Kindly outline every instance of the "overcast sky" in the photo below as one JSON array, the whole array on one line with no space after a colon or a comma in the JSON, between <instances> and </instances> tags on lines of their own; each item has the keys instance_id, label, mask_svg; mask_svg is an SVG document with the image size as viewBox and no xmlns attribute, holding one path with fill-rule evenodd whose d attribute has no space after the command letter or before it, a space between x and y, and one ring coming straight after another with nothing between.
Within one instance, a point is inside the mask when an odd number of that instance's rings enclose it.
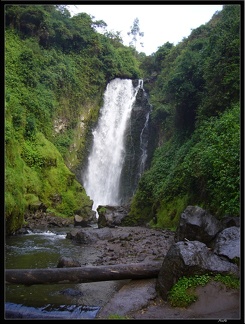
<instances>
[{"instance_id":1,"label":"overcast sky","mask_svg":"<svg viewBox=\"0 0 245 324\"><path fill-rule=\"evenodd\" d=\"M216 11L222 10L223 5L203 4L205 5L195 4L175 4L171 5L161 4L154 5L148 4L138 4L134 5L124 4L101 4L83 5L71 5L67 6L72 15L83 12L95 17L94 20L103 20L107 25L106 31L120 32L125 45L129 46L130 39L127 34L133 25L135 18L139 18L139 25L140 31L144 33L144 37L141 40L144 46L145 47L137 46L137 50L140 52L144 52L147 56L157 51L158 47L162 46L164 43L169 42L175 45L183 40L184 37L188 37L192 30L208 22Z\"/></svg>"}]
</instances>

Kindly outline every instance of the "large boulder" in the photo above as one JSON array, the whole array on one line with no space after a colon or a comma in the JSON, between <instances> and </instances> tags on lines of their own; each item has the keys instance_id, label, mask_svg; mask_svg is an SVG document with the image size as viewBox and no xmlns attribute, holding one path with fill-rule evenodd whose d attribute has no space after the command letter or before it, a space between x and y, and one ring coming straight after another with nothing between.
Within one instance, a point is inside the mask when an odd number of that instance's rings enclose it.
<instances>
[{"instance_id":1,"label":"large boulder","mask_svg":"<svg viewBox=\"0 0 245 324\"><path fill-rule=\"evenodd\" d=\"M77 226L84 227L88 227L89 225L88 226L88 221L83 217L79 215L75 215L74 218L74 226L77 227Z\"/></svg>"},{"instance_id":2,"label":"large boulder","mask_svg":"<svg viewBox=\"0 0 245 324\"><path fill-rule=\"evenodd\" d=\"M219 233L218 233L216 237L213 245L213 249L214 253L218 255L226 258L231 261L235 262L235 260L239 260L240 258L240 227L234 226L225 229Z\"/></svg>"},{"instance_id":3,"label":"large boulder","mask_svg":"<svg viewBox=\"0 0 245 324\"><path fill-rule=\"evenodd\" d=\"M237 265L223 259L211 251L204 243L197 241L181 241L172 245L168 251L162 263L157 280L156 287L159 293L164 300L167 300L168 293L172 287L181 277L186 276L201 275L209 273L210 274L232 274L239 277L239 269Z\"/></svg>"},{"instance_id":4,"label":"large boulder","mask_svg":"<svg viewBox=\"0 0 245 324\"><path fill-rule=\"evenodd\" d=\"M185 239L187 239L191 241L196 240L208 244L212 241L217 234L219 232L224 228L221 222L205 210L198 206L188 206L181 215L180 218L179 224L177 228L175 238L175 242L182 241Z\"/></svg>"},{"instance_id":5,"label":"large boulder","mask_svg":"<svg viewBox=\"0 0 245 324\"><path fill-rule=\"evenodd\" d=\"M198 206L188 206L181 215L179 225L175 234L175 243L170 247L163 261L159 274L157 282L157 288L163 299L167 299L167 293L178 280L180 278L184 276L200 275L208 273L213 274L219 273L224 274L232 274L239 277L239 268L238 266L240 258L240 228L237 226L230 226L234 224L239 224L239 218L227 217L224 221L220 221Z\"/></svg>"},{"instance_id":6,"label":"large boulder","mask_svg":"<svg viewBox=\"0 0 245 324\"><path fill-rule=\"evenodd\" d=\"M107 205L105 206L99 205L97 209L98 215L98 228L109 227L113 228L113 227L121 225L121 224L123 220L128 214L129 210L129 206L111 206Z\"/></svg>"},{"instance_id":7,"label":"large boulder","mask_svg":"<svg viewBox=\"0 0 245 324\"><path fill-rule=\"evenodd\" d=\"M240 227L240 217L232 216L224 216L221 220L221 222L224 228L232 227L235 226Z\"/></svg>"}]
</instances>

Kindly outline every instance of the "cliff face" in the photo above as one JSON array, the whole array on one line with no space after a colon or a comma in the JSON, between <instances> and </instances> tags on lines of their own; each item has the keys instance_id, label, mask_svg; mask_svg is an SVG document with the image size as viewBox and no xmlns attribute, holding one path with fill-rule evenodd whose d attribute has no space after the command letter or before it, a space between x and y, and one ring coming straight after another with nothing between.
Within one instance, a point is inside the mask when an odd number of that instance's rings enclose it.
<instances>
[{"instance_id":1,"label":"cliff face","mask_svg":"<svg viewBox=\"0 0 245 324\"><path fill-rule=\"evenodd\" d=\"M147 95L143 88L139 88L136 98L131 114L130 122L127 128L125 136L125 153L124 164L122 170L120 182L120 195L122 204L128 204L134 193L141 175L145 169L149 166L149 162L151 158L152 152L148 144L151 142L150 136L151 132L150 128L151 126L149 117L151 109L148 99Z\"/></svg>"},{"instance_id":2,"label":"cliff face","mask_svg":"<svg viewBox=\"0 0 245 324\"><path fill-rule=\"evenodd\" d=\"M77 179L80 183L81 175L81 170L83 169L85 161L89 153L89 148L92 140L91 131L93 127L97 120L102 100L102 94L93 102L87 103L85 108L81 109L81 111L77 119L76 127L74 129L72 140L72 142L69 147L68 151L64 157L66 165L71 171L75 173Z\"/></svg>"}]
</instances>

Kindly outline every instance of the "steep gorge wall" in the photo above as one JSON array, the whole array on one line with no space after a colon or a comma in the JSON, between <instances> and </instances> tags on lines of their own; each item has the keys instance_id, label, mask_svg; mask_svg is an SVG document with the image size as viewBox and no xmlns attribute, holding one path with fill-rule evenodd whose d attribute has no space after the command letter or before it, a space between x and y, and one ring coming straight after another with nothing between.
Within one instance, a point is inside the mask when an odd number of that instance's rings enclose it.
<instances>
[{"instance_id":1,"label":"steep gorge wall","mask_svg":"<svg viewBox=\"0 0 245 324\"><path fill-rule=\"evenodd\" d=\"M130 122L127 128L125 138L125 155L124 164L121 175L120 188L121 204L128 204L136 189L140 178L144 170L148 169L153 152L154 142L152 128L150 118L148 119L151 109L151 105L149 104L148 97L144 89L140 88L138 91L134 105L131 114ZM146 160L142 169L141 161L142 159L143 149L145 150Z\"/></svg>"},{"instance_id":2,"label":"steep gorge wall","mask_svg":"<svg viewBox=\"0 0 245 324\"><path fill-rule=\"evenodd\" d=\"M97 98L94 102L90 102L90 103L86 105L86 109L82 110L78 117L77 124L74 130L73 140L71 144L67 153L64 158L67 166L71 171L75 173L77 179L80 183L80 178L81 170L83 170L84 164L86 160L89 153L89 148L91 144L92 138L92 128L97 122L102 100L102 96Z\"/></svg>"}]
</instances>

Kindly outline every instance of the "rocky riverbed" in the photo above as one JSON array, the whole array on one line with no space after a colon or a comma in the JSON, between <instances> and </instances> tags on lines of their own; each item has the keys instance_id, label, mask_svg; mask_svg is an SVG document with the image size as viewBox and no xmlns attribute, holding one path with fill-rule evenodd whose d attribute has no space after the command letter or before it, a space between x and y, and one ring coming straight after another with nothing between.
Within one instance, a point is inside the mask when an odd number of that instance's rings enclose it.
<instances>
[{"instance_id":1,"label":"rocky riverbed","mask_svg":"<svg viewBox=\"0 0 245 324\"><path fill-rule=\"evenodd\" d=\"M162 261L164 258L169 248L174 242L174 233L168 230L154 229L143 227L116 227L114 228L82 228L84 229L74 228L68 233L67 237L76 241L82 244L88 244L94 247L98 252L97 258L92 265L112 265L116 264L139 263L143 262L148 263L155 261Z\"/></svg>"},{"instance_id":2,"label":"rocky riverbed","mask_svg":"<svg viewBox=\"0 0 245 324\"><path fill-rule=\"evenodd\" d=\"M156 290L156 278L151 279L129 280L123 280L119 282L109 294L106 293L107 285L111 287L111 282L96 283L97 295L101 298L105 295L105 300L101 304L101 308L96 317L99 319L107 319L114 316L127 319L214 319L224 321L230 319L241 319L240 297L239 291L227 288L221 284L216 282L211 282L204 287L200 287L196 289L198 300L186 309L181 308L171 307L169 303L161 299ZM88 244L93 247L96 253L88 265L107 265L133 263L148 263L156 261L162 262L169 248L174 242L174 232L168 230L152 229L145 227L117 227L113 228L83 228L82 231L87 234L83 236L84 241L80 244ZM76 233L82 228L72 228L68 236L71 239L77 239ZM49 228L55 225L53 221L52 224L45 224ZM87 284L89 290L91 285Z\"/></svg>"},{"instance_id":3,"label":"rocky riverbed","mask_svg":"<svg viewBox=\"0 0 245 324\"><path fill-rule=\"evenodd\" d=\"M156 278L151 279L135 280L128 280L124 281L122 286L118 286L118 288L105 305L101 309L96 318L104 319L114 315L122 318L135 319L192 319L196 318L201 319L238 319L240 315L239 310L239 292L236 290L228 289L220 283L215 282L211 282L204 287L199 287L196 291L198 298L197 302L185 309L176 307L172 307L158 295L155 288L156 284ZM156 261L163 261L168 250L174 242L174 232L168 230L152 229L144 227L118 227L114 228L90 229L83 229L82 232L86 232L86 237L84 239L100 252L93 265L106 265L132 263L150 263ZM82 231L79 229L72 230L74 237L76 237L76 231Z\"/></svg>"}]
</instances>

